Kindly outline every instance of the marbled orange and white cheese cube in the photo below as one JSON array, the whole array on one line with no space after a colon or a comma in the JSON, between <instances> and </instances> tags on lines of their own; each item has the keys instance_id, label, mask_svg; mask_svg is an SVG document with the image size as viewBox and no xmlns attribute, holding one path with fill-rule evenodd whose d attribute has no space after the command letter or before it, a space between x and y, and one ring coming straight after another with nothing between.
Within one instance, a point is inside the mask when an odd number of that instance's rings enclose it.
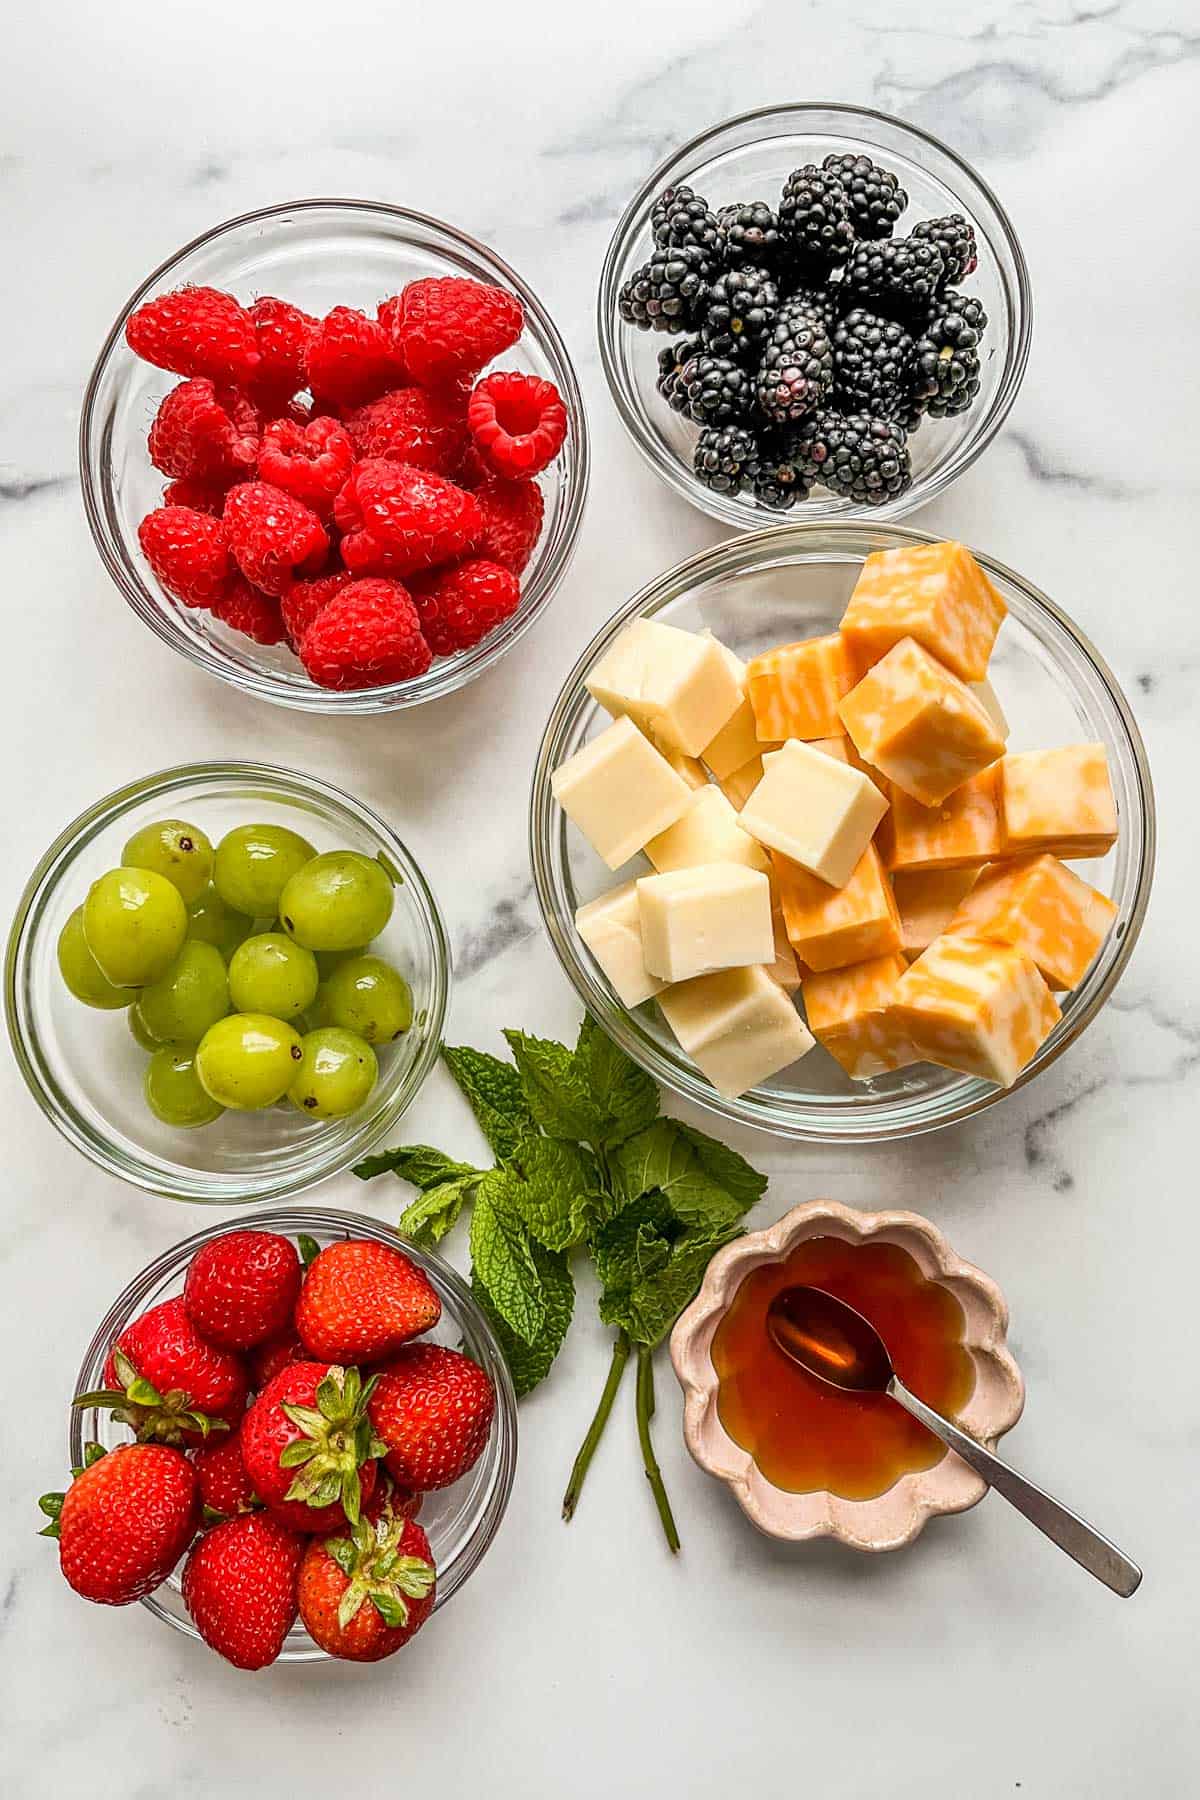
<instances>
[{"instance_id":1,"label":"marbled orange and white cheese cube","mask_svg":"<svg viewBox=\"0 0 1200 1800\"><path fill-rule=\"evenodd\" d=\"M1008 608L967 547L954 541L907 546L868 555L839 627L860 669L871 665L902 639L909 636L967 683L984 680L995 640Z\"/></svg>"},{"instance_id":2,"label":"marbled orange and white cheese cube","mask_svg":"<svg viewBox=\"0 0 1200 1800\"><path fill-rule=\"evenodd\" d=\"M1006 851L1010 854L1046 851L1068 860L1097 858L1106 854L1116 841L1119 823L1103 744L1085 743L1056 749L1021 752L1005 756L1001 765L999 790Z\"/></svg>"},{"instance_id":3,"label":"marbled orange and white cheese cube","mask_svg":"<svg viewBox=\"0 0 1200 1800\"><path fill-rule=\"evenodd\" d=\"M943 934L911 964L898 983L892 1003L897 1027L905 1031L921 1059L1008 1087L1029 1063L1062 1015L1034 962L1009 946Z\"/></svg>"},{"instance_id":4,"label":"marbled orange and white cheese cube","mask_svg":"<svg viewBox=\"0 0 1200 1800\"><path fill-rule=\"evenodd\" d=\"M913 1044L898 1021L893 1006L895 992L907 966L903 958L891 953L833 971L804 976L802 992L810 1030L853 1080L868 1079L920 1060Z\"/></svg>"},{"instance_id":5,"label":"marbled orange and white cheese cube","mask_svg":"<svg viewBox=\"0 0 1200 1800\"><path fill-rule=\"evenodd\" d=\"M909 637L895 644L839 704L840 716L861 757L922 805L936 806L962 784L1003 755L1005 745L991 718L963 681Z\"/></svg>"},{"instance_id":6,"label":"marbled orange and white cheese cube","mask_svg":"<svg viewBox=\"0 0 1200 1800\"><path fill-rule=\"evenodd\" d=\"M839 700L854 686L858 674L844 637L837 633L780 647L752 660L747 669L747 686L760 741L811 740L839 734L843 728L837 709Z\"/></svg>"},{"instance_id":7,"label":"marbled orange and white cheese cube","mask_svg":"<svg viewBox=\"0 0 1200 1800\"><path fill-rule=\"evenodd\" d=\"M984 870L955 913L947 929L952 934L1005 943L1028 957L1052 987L1071 990L1083 980L1118 914L1115 904L1049 853L995 864Z\"/></svg>"}]
</instances>

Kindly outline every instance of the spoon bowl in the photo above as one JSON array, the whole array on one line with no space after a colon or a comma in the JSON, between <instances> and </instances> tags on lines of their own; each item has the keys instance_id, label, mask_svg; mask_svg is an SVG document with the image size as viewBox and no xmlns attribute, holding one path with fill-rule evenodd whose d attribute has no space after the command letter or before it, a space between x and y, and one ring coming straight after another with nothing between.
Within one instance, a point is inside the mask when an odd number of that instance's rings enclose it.
<instances>
[{"instance_id":1,"label":"spoon bowl","mask_svg":"<svg viewBox=\"0 0 1200 1800\"><path fill-rule=\"evenodd\" d=\"M839 1389L858 1392L887 1392L895 1372L887 1349L877 1331L858 1310L826 1291L803 1284L780 1291L771 1301L767 1315L767 1329L779 1349L813 1376Z\"/></svg>"}]
</instances>

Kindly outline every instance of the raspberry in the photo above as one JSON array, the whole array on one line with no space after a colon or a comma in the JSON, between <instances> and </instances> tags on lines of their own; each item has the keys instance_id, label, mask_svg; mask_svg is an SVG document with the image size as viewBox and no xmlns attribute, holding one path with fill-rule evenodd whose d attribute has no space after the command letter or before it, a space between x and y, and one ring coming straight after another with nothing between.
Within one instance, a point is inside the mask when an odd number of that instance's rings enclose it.
<instances>
[{"instance_id":1,"label":"raspberry","mask_svg":"<svg viewBox=\"0 0 1200 1800\"><path fill-rule=\"evenodd\" d=\"M345 534L340 547L345 565L357 574L378 573L407 574L459 558L475 546L483 530L482 514L475 498L436 474L382 459L371 459L356 465L335 503L335 520Z\"/></svg>"},{"instance_id":2,"label":"raspberry","mask_svg":"<svg viewBox=\"0 0 1200 1800\"><path fill-rule=\"evenodd\" d=\"M233 573L228 531L222 520L184 506L166 505L146 514L138 529L139 542L155 577L165 589L189 607L205 610L229 587Z\"/></svg>"},{"instance_id":3,"label":"raspberry","mask_svg":"<svg viewBox=\"0 0 1200 1800\"><path fill-rule=\"evenodd\" d=\"M262 296L250 305L248 312L253 324L261 361L254 387L279 401L278 410L307 383L306 360L307 345L319 321L292 304L272 296Z\"/></svg>"},{"instance_id":4,"label":"raspberry","mask_svg":"<svg viewBox=\"0 0 1200 1800\"><path fill-rule=\"evenodd\" d=\"M148 440L150 459L164 474L177 478L190 478L216 485L227 485L253 469L257 447L257 416L252 406L236 395L220 395L208 377L196 377L179 384L164 397L151 428Z\"/></svg>"},{"instance_id":5,"label":"raspberry","mask_svg":"<svg viewBox=\"0 0 1200 1800\"><path fill-rule=\"evenodd\" d=\"M164 490L162 501L163 506L181 506L220 518L223 510L225 495L225 490L187 477L170 482Z\"/></svg>"},{"instance_id":6,"label":"raspberry","mask_svg":"<svg viewBox=\"0 0 1200 1800\"><path fill-rule=\"evenodd\" d=\"M236 576L226 589L212 600L210 610L214 617L260 644L272 645L283 641L286 635L281 617L279 602L250 584L244 577Z\"/></svg>"},{"instance_id":7,"label":"raspberry","mask_svg":"<svg viewBox=\"0 0 1200 1800\"><path fill-rule=\"evenodd\" d=\"M423 384L438 383L458 375L476 372L519 339L525 322L521 303L508 292L464 277L426 278L410 283L395 301L386 303L390 336L411 379Z\"/></svg>"},{"instance_id":8,"label":"raspberry","mask_svg":"<svg viewBox=\"0 0 1200 1800\"><path fill-rule=\"evenodd\" d=\"M354 407L373 399L395 384L396 364L387 335L379 324L356 309L338 305L317 324L307 345L305 364L308 387L321 402L339 407Z\"/></svg>"},{"instance_id":9,"label":"raspberry","mask_svg":"<svg viewBox=\"0 0 1200 1800\"><path fill-rule=\"evenodd\" d=\"M316 573L328 547L328 536L314 512L291 495L262 481L249 481L231 488L226 498L223 518L228 530L230 550L240 570L254 586L276 597L284 592L296 572Z\"/></svg>"},{"instance_id":10,"label":"raspberry","mask_svg":"<svg viewBox=\"0 0 1200 1800\"><path fill-rule=\"evenodd\" d=\"M478 643L519 607L520 581L510 570L484 559L474 559L414 580L413 596L423 635L435 656L448 656Z\"/></svg>"},{"instance_id":11,"label":"raspberry","mask_svg":"<svg viewBox=\"0 0 1200 1800\"><path fill-rule=\"evenodd\" d=\"M322 686L342 690L370 688L407 680L426 672L433 656L421 632L417 611L403 586L388 579L370 578L351 582L324 608L305 635L299 654L310 679Z\"/></svg>"},{"instance_id":12,"label":"raspberry","mask_svg":"<svg viewBox=\"0 0 1200 1800\"><path fill-rule=\"evenodd\" d=\"M348 571L340 570L333 574L292 582L280 600L280 610L285 632L293 648L297 648L311 624L330 602L353 578Z\"/></svg>"},{"instance_id":13,"label":"raspberry","mask_svg":"<svg viewBox=\"0 0 1200 1800\"><path fill-rule=\"evenodd\" d=\"M354 452L347 430L337 421L323 416L304 426L287 419L276 420L264 432L258 455L258 477L295 497L324 519L331 514L335 498L348 477L354 461Z\"/></svg>"},{"instance_id":14,"label":"raspberry","mask_svg":"<svg viewBox=\"0 0 1200 1800\"><path fill-rule=\"evenodd\" d=\"M475 388L468 406L468 425L485 467L504 480L536 475L558 455L567 432L567 414L558 391L551 382L517 372L498 372L483 379Z\"/></svg>"},{"instance_id":15,"label":"raspberry","mask_svg":"<svg viewBox=\"0 0 1200 1800\"><path fill-rule=\"evenodd\" d=\"M468 442L465 405L451 392L430 392L415 386L392 391L346 415L345 424L357 455L364 458L382 458L452 476L459 465Z\"/></svg>"},{"instance_id":16,"label":"raspberry","mask_svg":"<svg viewBox=\"0 0 1200 1800\"><path fill-rule=\"evenodd\" d=\"M529 563L541 533L544 514L544 495L535 481L495 481L485 480L476 491L475 496L483 517L483 533L478 546L478 553L520 575Z\"/></svg>"},{"instance_id":17,"label":"raspberry","mask_svg":"<svg viewBox=\"0 0 1200 1800\"><path fill-rule=\"evenodd\" d=\"M185 376L206 376L219 384L244 385L254 377L261 363L253 321L233 297L213 288L195 286L162 295L138 308L126 323L126 339L131 349L144 360Z\"/></svg>"}]
</instances>

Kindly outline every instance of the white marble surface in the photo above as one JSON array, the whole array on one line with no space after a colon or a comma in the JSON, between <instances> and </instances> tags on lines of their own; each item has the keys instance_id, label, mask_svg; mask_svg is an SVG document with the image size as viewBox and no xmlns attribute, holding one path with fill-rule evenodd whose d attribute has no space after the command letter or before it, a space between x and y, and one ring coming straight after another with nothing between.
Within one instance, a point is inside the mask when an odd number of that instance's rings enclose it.
<instances>
[{"instance_id":1,"label":"white marble surface","mask_svg":"<svg viewBox=\"0 0 1200 1800\"><path fill-rule=\"evenodd\" d=\"M181 7L114 1L11 13L0 75L0 222L3 234L0 519L5 661L3 912L53 832L98 794L165 762L249 751L342 781L396 819L441 893L459 958L450 1035L489 1045L502 1023L572 1030L577 1010L535 918L524 844L525 784L543 718L577 646L640 581L715 537L715 527L656 487L620 431L600 375L591 319L595 274L616 213L653 159L728 112L807 94L872 102L930 127L975 161L1011 210L1031 263L1037 309L1033 362L1007 429L980 464L917 522L976 541L1028 573L1092 632L1134 700L1156 773L1162 838L1149 928L1112 1006L1040 1083L964 1129L871 1153L747 1145L773 1175L761 1221L814 1194L922 1207L1006 1288L1030 1398L1010 1451L1145 1561L1143 1592L1119 1604L992 1499L897 1557L868 1562L828 1546L793 1553L760 1540L684 1457L673 1381L663 1363L657 1437L686 1545L673 1564L656 1535L625 1401L571 1529L558 1524L557 1498L600 1377L605 1340L585 1306L554 1378L524 1407L521 1463L508 1523L480 1574L402 1660L371 1671L299 1668L242 1678L149 1617L84 1607L61 1584L35 1526L34 1496L62 1479L67 1392L82 1348L108 1298L146 1259L205 1218L102 1178L45 1125L4 1059L5 1228L0 1241L3 1791L7 1797L277 1795L344 1781L352 1792L607 1796L806 1792L846 1800L920 1795L1181 1800L1194 1792L1197 1408L1191 1368L1199 1243L1194 1156L1200 1058L1194 899L1200 868L1194 797L1200 640L1195 590L1197 278L1195 115L1200 104L1199 40L1181 0L748 0L430 8L367 1ZM571 577L537 631L489 677L434 711L344 726L254 706L175 659L122 605L92 552L74 473L80 387L115 308L144 270L197 230L254 204L317 192L387 197L452 218L495 244L546 297L576 357L590 406L596 477ZM466 1111L439 1075L412 1109L410 1134L471 1153L477 1142ZM401 1192L344 1178L321 1197L394 1215Z\"/></svg>"}]
</instances>

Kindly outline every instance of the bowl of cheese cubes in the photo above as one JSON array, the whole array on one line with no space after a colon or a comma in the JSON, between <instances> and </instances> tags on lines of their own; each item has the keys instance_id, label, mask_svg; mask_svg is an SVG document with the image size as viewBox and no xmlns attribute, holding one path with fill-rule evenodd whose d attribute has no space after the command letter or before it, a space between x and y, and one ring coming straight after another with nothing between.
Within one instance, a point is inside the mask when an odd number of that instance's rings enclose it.
<instances>
[{"instance_id":1,"label":"bowl of cheese cubes","mask_svg":"<svg viewBox=\"0 0 1200 1800\"><path fill-rule=\"evenodd\" d=\"M1094 1018L1120 977L1141 928L1154 870L1155 820L1149 765L1133 715L1112 673L1076 624L1023 577L981 553L904 527L842 521L781 526L718 545L674 568L639 592L588 645L566 681L544 733L531 794L531 852L538 899L556 953L584 1003L623 1047L661 1083L718 1114L803 1141L885 1140L937 1128L982 1110L1047 1067Z\"/></svg>"}]
</instances>

